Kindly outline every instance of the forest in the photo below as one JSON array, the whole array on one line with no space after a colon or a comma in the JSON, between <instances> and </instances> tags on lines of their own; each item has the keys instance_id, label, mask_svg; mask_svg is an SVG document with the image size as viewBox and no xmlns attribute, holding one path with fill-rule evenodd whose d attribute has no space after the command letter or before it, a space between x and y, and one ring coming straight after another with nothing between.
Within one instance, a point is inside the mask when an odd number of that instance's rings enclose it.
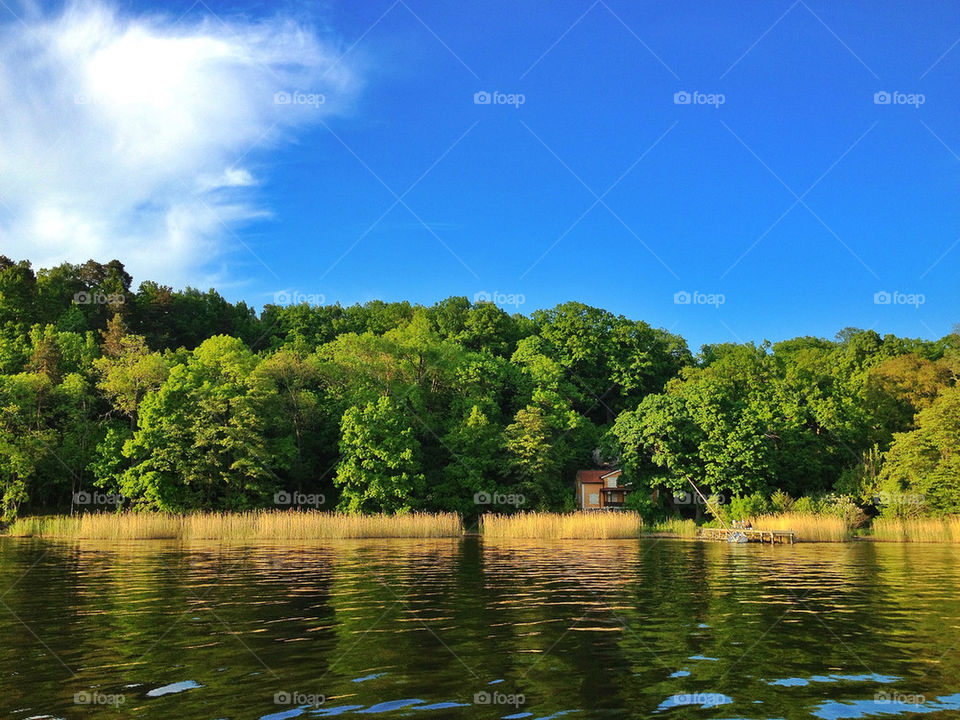
<instances>
[{"instance_id":1,"label":"forest","mask_svg":"<svg viewBox=\"0 0 960 720\"><path fill-rule=\"evenodd\" d=\"M629 506L648 517L705 512L689 499L690 481L738 513L774 508L813 512L857 512L894 517L960 513L960 331L931 342L845 327L832 339L803 337L777 342L707 344L694 353L678 335L573 300L527 316L454 296L430 306L377 301L359 305L266 305L260 314L243 302L230 303L214 290L175 289L147 280L133 290L133 279L118 260L33 269L30 263L0 256L0 511L3 523L29 514L140 509L180 512L305 506L354 513L453 511L471 518L482 512L574 509L574 473L600 465L620 467L630 488Z\"/></svg>"}]
</instances>

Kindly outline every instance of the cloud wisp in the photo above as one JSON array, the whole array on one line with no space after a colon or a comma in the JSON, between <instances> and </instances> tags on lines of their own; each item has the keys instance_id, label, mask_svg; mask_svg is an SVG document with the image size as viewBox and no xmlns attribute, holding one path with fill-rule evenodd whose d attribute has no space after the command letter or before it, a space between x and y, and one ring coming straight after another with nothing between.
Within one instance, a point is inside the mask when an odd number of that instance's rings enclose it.
<instances>
[{"instance_id":1,"label":"cloud wisp","mask_svg":"<svg viewBox=\"0 0 960 720\"><path fill-rule=\"evenodd\" d=\"M158 14L131 16L98 1L70 4L55 15L29 14L0 26L0 246L6 255L31 258L37 266L119 257L137 277L159 279L172 284L224 281L222 265L235 247L246 253L235 232L245 223L271 215L257 200L256 186L270 179L258 176L253 163L266 152L294 139L303 128L350 108L360 88L358 68L338 59L338 48L311 29L290 19L240 20L210 16L178 18Z\"/></svg>"}]
</instances>

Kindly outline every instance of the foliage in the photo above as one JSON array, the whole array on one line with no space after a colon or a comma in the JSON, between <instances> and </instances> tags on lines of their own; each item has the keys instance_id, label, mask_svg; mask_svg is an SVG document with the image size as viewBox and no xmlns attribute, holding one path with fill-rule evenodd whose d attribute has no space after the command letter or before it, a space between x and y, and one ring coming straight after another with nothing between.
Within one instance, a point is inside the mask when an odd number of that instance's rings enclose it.
<instances>
[{"instance_id":1,"label":"foliage","mask_svg":"<svg viewBox=\"0 0 960 720\"><path fill-rule=\"evenodd\" d=\"M340 509L350 512L409 512L424 492L424 476L420 471L420 445L401 408L388 396L382 396L375 402L370 402L362 407L352 407L345 412L341 424L341 459L335 481L342 492Z\"/></svg>"},{"instance_id":2,"label":"foliage","mask_svg":"<svg viewBox=\"0 0 960 720\"><path fill-rule=\"evenodd\" d=\"M230 303L214 290L176 290L146 279L136 286L120 261L71 263L34 271L29 262L0 257L0 522L27 513L117 509L75 503L94 487L122 497L117 506L142 511L255 510L273 507L277 491L323 496L327 505L355 513L457 512L470 520L481 512L572 511L575 471L614 462L631 488L627 506L651 524L679 511L702 518L704 506L677 505L670 497L696 487L731 499L725 516L799 512L862 524L863 508L897 518L960 512L960 334L929 342L846 327L833 339L801 337L775 343L705 345L694 358L680 336L579 302L567 302L526 316L509 314L491 303L452 297L429 306L377 301L351 306L267 305L259 315L243 302ZM478 500L485 497L523 497L523 503L489 506Z\"/></svg>"},{"instance_id":3,"label":"foliage","mask_svg":"<svg viewBox=\"0 0 960 720\"><path fill-rule=\"evenodd\" d=\"M726 508L728 519L733 520L746 520L750 518L765 514L773 509L772 505L765 495L757 493L748 496L734 497Z\"/></svg>"},{"instance_id":4,"label":"foliage","mask_svg":"<svg viewBox=\"0 0 960 720\"><path fill-rule=\"evenodd\" d=\"M960 388L952 387L943 391L935 401L916 415L914 430L895 435L880 476L882 489L896 496L910 495L922 499L927 508L936 515L960 513Z\"/></svg>"},{"instance_id":5,"label":"foliage","mask_svg":"<svg viewBox=\"0 0 960 720\"><path fill-rule=\"evenodd\" d=\"M174 367L165 381L156 391L148 394L141 407L138 428L122 451L132 464L121 477L120 492L141 507L177 511L210 506L240 511L261 505L276 489L265 442L264 421L252 400L251 376L257 360L239 339L224 336L216 336L205 341L191 353L186 363Z\"/></svg>"}]
</instances>

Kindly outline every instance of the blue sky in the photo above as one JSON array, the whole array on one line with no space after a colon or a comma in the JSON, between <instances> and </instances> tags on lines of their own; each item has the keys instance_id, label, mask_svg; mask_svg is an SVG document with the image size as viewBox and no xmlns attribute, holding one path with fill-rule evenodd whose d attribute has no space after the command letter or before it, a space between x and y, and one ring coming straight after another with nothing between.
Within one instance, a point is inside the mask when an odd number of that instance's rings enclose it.
<instances>
[{"instance_id":1,"label":"blue sky","mask_svg":"<svg viewBox=\"0 0 960 720\"><path fill-rule=\"evenodd\" d=\"M0 237L7 252L45 265L53 260L120 257L140 279L218 287L227 297L260 306L278 293L347 304L378 298L428 303L449 296L499 292L506 309L525 312L575 299L679 332L692 344L825 334L851 325L911 336L940 337L958 321L960 118L956 92L960 63L960 7L940 2L635 3L618 1L449 3L416 0L310 4L185 2L16 6L3 19L7 76L0 75L0 100L14 111L0 122L0 139L22 150L0 165ZM37 94L58 101L52 120L37 123ZM475 103L481 92L502 93L503 103ZM291 93L292 104L276 104L276 93Z\"/></svg>"}]
</instances>

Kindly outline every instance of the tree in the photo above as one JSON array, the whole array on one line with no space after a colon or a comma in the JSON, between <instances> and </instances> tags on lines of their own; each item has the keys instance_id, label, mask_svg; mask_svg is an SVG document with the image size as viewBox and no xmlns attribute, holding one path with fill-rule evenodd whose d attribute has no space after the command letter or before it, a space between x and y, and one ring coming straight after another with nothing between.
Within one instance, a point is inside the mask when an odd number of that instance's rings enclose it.
<instances>
[{"instance_id":1,"label":"tree","mask_svg":"<svg viewBox=\"0 0 960 720\"><path fill-rule=\"evenodd\" d=\"M699 484L705 482L699 447L704 438L701 428L694 423L682 398L668 394L648 396L635 411L622 412L612 427L613 434L621 444L621 456L626 477L640 493L649 495L650 491L662 487L678 492L685 492L688 488L687 480L691 480Z\"/></svg>"},{"instance_id":2,"label":"tree","mask_svg":"<svg viewBox=\"0 0 960 720\"><path fill-rule=\"evenodd\" d=\"M332 485L322 483L336 457L337 435L336 417L321 386L321 360L314 354L303 354L286 347L260 361L252 375L253 398L258 412L264 419L264 428L271 456L288 458L282 463L289 466L289 488L304 492L309 484L311 490L319 490L325 494L332 489Z\"/></svg>"},{"instance_id":3,"label":"tree","mask_svg":"<svg viewBox=\"0 0 960 720\"><path fill-rule=\"evenodd\" d=\"M573 486L571 480L576 468L590 462L590 451L596 445L597 437L596 429L588 420L571 409L565 409L562 404L545 407L547 403L529 405L519 410L504 431L504 447L506 456L507 482L506 488L509 492L524 495L527 510L573 509Z\"/></svg>"},{"instance_id":4,"label":"tree","mask_svg":"<svg viewBox=\"0 0 960 720\"><path fill-rule=\"evenodd\" d=\"M895 498L905 494L917 499L922 498L926 507L936 514L960 513L960 388L953 387L943 391L931 405L917 413L915 430L895 434L880 476L881 487ZM897 506L905 503L894 503L894 512Z\"/></svg>"},{"instance_id":5,"label":"tree","mask_svg":"<svg viewBox=\"0 0 960 720\"><path fill-rule=\"evenodd\" d=\"M53 385L49 377L41 373L22 373L14 376L0 376L0 522L10 522L15 518L21 505L31 499L32 484L51 452L55 452L57 442L56 433L50 428L45 427L44 418L52 396Z\"/></svg>"},{"instance_id":6,"label":"tree","mask_svg":"<svg viewBox=\"0 0 960 720\"><path fill-rule=\"evenodd\" d=\"M443 445L449 452L451 456L444 469L442 481L427 489L432 509L455 510L466 515L475 515L483 508L478 508L474 501L476 494L481 492L494 493L502 489L499 480L504 461L501 444L501 427L491 421L479 405L473 405L468 415L455 425L444 438Z\"/></svg>"},{"instance_id":7,"label":"tree","mask_svg":"<svg viewBox=\"0 0 960 720\"><path fill-rule=\"evenodd\" d=\"M940 391L953 383L952 373L947 365L933 362L914 354L905 354L885 360L868 371L865 385L864 398L867 410L871 414L885 444L894 433L907 431L913 426L914 416L932 403Z\"/></svg>"},{"instance_id":8,"label":"tree","mask_svg":"<svg viewBox=\"0 0 960 720\"><path fill-rule=\"evenodd\" d=\"M690 354L682 338L612 313L577 302L567 302L549 310L537 311L533 315L547 348L542 351L557 360L568 372L570 380L584 396L577 408L599 423L611 423L622 409L636 405L646 394L660 391L665 383L681 368L690 363Z\"/></svg>"},{"instance_id":9,"label":"tree","mask_svg":"<svg viewBox=\"0 0 960 720\"><path fill-rule=\"evenodd\" d=\"M122 334L113 334L118 330L115 324L105 336L105 350L108 354L93 361L93 367L100 376L96 386L114 406L128 417L131 429L136 427L140 405L147 394L158 389L168 377L170 370L169 361L159 354L150 352L142 336Z\"/></svg>"},{"instance_id":10,"label":"tree","mask_svg":"<svg viewBox=\"0 0 960 720\"><path fill-rule=\"evenodd\" d=\"M186 363L174 366L163 384L156 390L147 393L139 408L139 426L132 439L125 444L124 453L131 461L131 466L121 477L121 492L134 500L136 506L178 511L200 507L239 510L262 506L278 486L269 464L283 459L270 457L265 446L263 418L257 413L251 394L250 376L258 361L240 340L225 336L216 336L205 341L190 354Z\"/></svg>"},{"instance_id":11,"label":"tree","mask_svg":"<svg viewBox=\"0 0 960 720\"><path fill-rule=\"evenodd\" d=\"M360 407L351 407L344 413L341 423L340 449L342 458L338 466L335 483L341 490L340 509L349 512L407 512L416 508L424 490L424 479L420 464L420 446L401 408L386 394Z\"/></svg>"}]
</instances>

